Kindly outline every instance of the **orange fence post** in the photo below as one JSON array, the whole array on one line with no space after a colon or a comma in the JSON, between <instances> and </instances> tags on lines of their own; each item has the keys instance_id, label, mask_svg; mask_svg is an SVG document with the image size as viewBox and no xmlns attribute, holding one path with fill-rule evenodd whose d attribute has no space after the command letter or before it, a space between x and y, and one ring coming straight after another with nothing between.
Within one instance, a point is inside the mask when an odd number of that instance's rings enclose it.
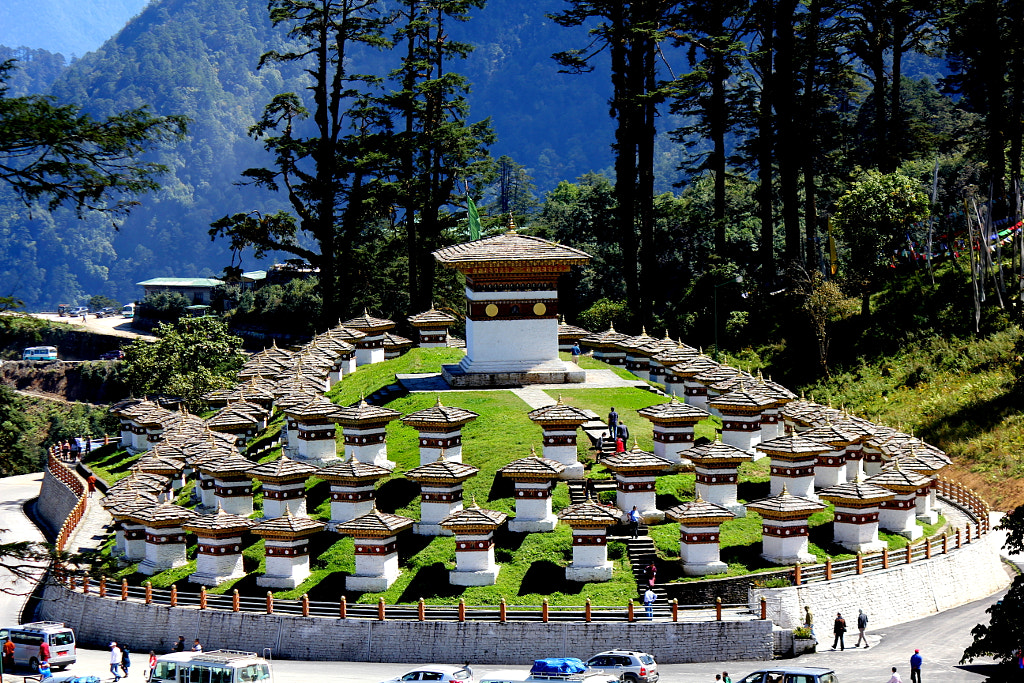
<instances>
[{"instance_id":1,"label":"orange fence post","mask_svg":"<svg viewBox=\"0 0 1024 683\"><path fill-rule=\"evenodd\" d=\"M722 621L722 601L721 597L716 597L715 606L716 617L716 621Z\"/></svg>"},{"instance_id":2,"label":"orange fence post","mask_svg":"<svg viewBox=\"0 0 1024 683\"><path fill-rule=\"evenodd\" d=\"M549 620L549 606L547 598L544 598L542 602L541 611L542 621L546 624Z\"/></svg>"},{"instance_id":3,"label":"orange fence post","mask_svg":"<svg viewBox=\"0 0 1024 683\"><path fill-rule=\"evenodd\" d=\"M464 598L460 598L458 606L458 617L460 622L464 622L466 614L466 606Z\"/></svg>"},{"instance_id":4,"label":"orange fence post","mask_svg":"<svg viewBox=\"0 0 1024 683\"><path fill-rule=\"evenodd\" d=\"M232 595L232 612L240 612L240 596L238 590L234 588Z\"/></svg>"},{"instance_id":5,"label":"orange fence post","mask_svg":"<svg viewBox=\"0 0 1024 683\"><path fill-rule=\"evenodd\" d=\"M177 607L177 591L176 584L172 584L170 592L170 607Z\"/></svg>"},{"instance_id":6,"label":"orange fence post","mask_svg":"<svg viewBox=\"0 0 1024 683\"><path fill-rule=\"evenodd\" d=\"M925 555L926 559L930 559L932 555L932 539L927 539L925 545Z\"/></svg>"},{"instance_id":7,"label":"orange fence post","mask_svg":"<svg viewBox=\"0 0 1024 683\"><path fill-rule=\"evenodd\" d=\"M418 599L417 612L417 616L419 621L425 621L425 602L422 597Z\"/></svg>"},{"instance_id":8,"label":"orange fence post","mask_svg":"<svg viewBox=\"0 0 1024 683\"><path fill-rule=\"evenodd\" d=\"M958 550L961 546L961 531L958 527L956 530L956 547Z\"/></svg>"},{"instance_id":9,"label":"orange fence post","mask_svg":"<svg viewBox=\"0 0 1024 683\"><path fill-rule=\"evenodd\" d=\"M863 574L863 558L862 554L858 551L856 558L856 574L859 575Z\"/></svg>"},{"instance_id":10,"label":"orange fence post","mask_svg":"<svg viewBox=\"0 0 1024 683\"><path fill-rule=\"evenodd\" d=\"M346 596L342 595L339 602L339 619L345 619L347 615L347 600Z\"/></svg>"},{"instance_id":11,"label":"orange fence post","mask_svg":"<svg viewBox=\"0 0 1024 683\"><path fill-rule=\"evenodd\" d=\"M802 585L802 565L798 562L794 568L794 585L798 586Z\"/></svg>"},{"instance_id":12,"label":"orange fence post","mask_svg":"<svg viewBox=\"0 0 1024 683\"><path fill-rule=\"evenodd\" d=\"M912 544L908 542L905 551L905 563L909 565L912 561Z\"/></svg>"},{"instance_id":13,"label":"orange fence post","mask_svg":"<svg viewBox=\"0 0 1024 683\"><path fill-rule=\"evenodd\" d=\"M632 598L630 598L627 604L627 618L629 622L634 622L634 606Z\"/></svg>"},{"instance_id":14,"label":"orange fence post","mask_svg":"<svg viewBox=\"0 0 1024 683\"><path fill-rule=\"evenodd\" d=\"M101 576L99 580L99 597L106 597L106 576Z\"/></svg>"},{"instance_id":15,"label":"orange fence post","mask_svg":"<svg viewBox=\"0 0 1024 683\"><path fill-rule=\"evenodd\" d=\"M678 599L674 598L671 605L672 613L672 621L677 623L678 619Z\"/></svg>"},{"instance_id":16,"label":"orange fence post","mask_svg":"<svg viewBox=\"0 0 1024 683\"><path fill-rule=\"evenodd\" d=\"M882 552L882 563L883 569L887 569L889 566L889 553L888 548L884 548Z\"/></svg>"},{"instance_id":17,"label":"orange fence post","mask_svg":"<svg viewBox=\"0 0 1024 683\"><path fill-rule=\"evenodd\" d=\"M126 601L128 597L128 583L126 578L123 578L121 585L121 600Z\"/></svg>"},{"instance_id":18,"label":"orange fence post","mask_svg":"<svg viewBox=\"0 0 1024 683\"><path fill-rule=\"evenodd\" d=\"M383 598L379 598L378 605L378 620L383 621L386 617L385 603Z\"/></svg>"},{"instance_id":19,"label":"orange fence post","mask_svg":"<svg viewBox=\"0 0 1024 683\"><path fill-rule=\"evenodd\" d=\"M767 605L766 598L762 595L760 599L761 617L760 615L761 620L767 620Z\"/></svg>"},{"instance_id":20,"label":"orange fence post","mask_svg":"<svg viewBox=\"0 0 1024 683\"><path fill-rule=\"evenodd\" d=\"M831 558L827 558L825 565L825 575L826 581L832 580L832 562Z\"/></svg>"},{"instance_id":21,"label":"orange fence post","mask_svg":"<svg viewBox=\"0 0 1024 683\"><path fill-rule=\"evenodd\" d=\"M200 595L200 600L199 609L203 610L207 609L207 590L205 586L201 586Z\"/></svg>"},{"instance_id":22,"label":"orange fence post","mask_svg":"<svg viewBox=\"0 0 1024 683\"><path fill-rule=\"evenodd\" d=\"M266 614L274 614L274 599L272 594L269 590L266 594Z\"/></svg>"},{"instance_id":23,"label":"orange fence post","mask_svg":"<svg viewBox=\"0 0 1024 683\"><path fill-rule=\"evenodd\" d=\"M145 586L145 604L152 604L152 585L150 581L146 581Z\"/></svg>"},{"instance_id":24,"label":"orange fence post","mask_svg":"<svg viewBox=\"0 0 1024 683\"><path fill-rule=\"evenodd\" d=\"M84 575L82 581L83 594L90 594L90 580L88 575Z\"/></svg>"},{"instance_id":25,"label":"orange fence post","mask_svg":"<svg viewBox=\"0 0 1024 683\"><path fill-rule=\"evenodd\" d=\"M589 597L586 599L584 616L585 616L585 621L589 623L592 619L592 607L590 598Z\"/></svg>"},{"instance_id":26,"label":"orange fence post","mask_svg":"<svg viewBox=\"0 0 1024 683\"><path fill-rule=\"evenodd\" d=\"M499 607L499 619L501 623L505 623L507 619L507 606L506 601L504 597L502 597Z\"/></svg>"},{"instance_id":27,"label":"orange fence post","mask_svg":"<svg viewBox=\"0 0 1024 683\"><path fill-rule=\"evenodd\" d=\"M941 540L942 544L942 553L947 555L948 551L948 534L944 533Z\"/></svg>"},{"instance_id":28,"label":"orange fence post","mask_svg":"<svg viewBox=\"0 0 1024 683\"><path fill-rule=\"evenodd\" d=\"M308 594L304 593L301 598L301 608L303 617L309 617L309 599Z\"/></svg>"}]
</instances>

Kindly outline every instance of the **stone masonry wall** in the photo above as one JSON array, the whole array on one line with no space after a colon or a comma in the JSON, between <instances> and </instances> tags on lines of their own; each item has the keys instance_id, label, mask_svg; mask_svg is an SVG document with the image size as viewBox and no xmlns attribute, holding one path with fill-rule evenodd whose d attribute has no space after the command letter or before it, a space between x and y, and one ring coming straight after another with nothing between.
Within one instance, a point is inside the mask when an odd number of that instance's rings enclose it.
<instances>
[{"instance_id":1,"label":"stone masonry wall","mask_svg":"<svg viewBox=\"0 0 1024 683\"><path fill-rule=\"evenodd\" d=\"M805 604L811 607L819 640L830 634L835 614L840 611L849 624L854 623L858 610L863 609L869 615L869 629L910 621L986 597L1009 585L1010 579L1001 562L996 534L988 534L957 550L907 565L901 564L888 569L833 580L777 589L751 589L750 605L758 604L762 594L767 600L768 618L782 628L793 628L803 624Z\"/></svg>"},{"instance_id":2,"label":"stone masonry wall","mask_svg":"<svg viewBox=\"0 0 1024 683\"><path fill-rule=\"evenodd\" d=\"M65 484L50 473L49 469L44 467L43 477L39 496L35 506L37 516L45 523L47 535L51 538L56 536L61 527L76 505L78 501L76 494Z\"/></svg>"},{"instance_id":3,"label":"stone masonry wall","mask_svg":"<svg viewBox=\"0 0 1024 683\"><path fill-rule=\"evenodd\" d=\"M63 621L75 628L80 644L101 647L114 640L128 643L134 651L168 651L180 634L188 641L198 637L206 649L228 648L255 651L270 648L275 658L373 662L396 661L413 663L469 661L474 664L523 664L542 657L567 656L585 657L605 649L632 647L652 653L661 663L746 660L771 660L773 649L772 622L759 620L708 622L535 623L380 621L259 614L156 605L85 595L52 585L46 588L36 618Z\"/></svg>"}]
</instances>

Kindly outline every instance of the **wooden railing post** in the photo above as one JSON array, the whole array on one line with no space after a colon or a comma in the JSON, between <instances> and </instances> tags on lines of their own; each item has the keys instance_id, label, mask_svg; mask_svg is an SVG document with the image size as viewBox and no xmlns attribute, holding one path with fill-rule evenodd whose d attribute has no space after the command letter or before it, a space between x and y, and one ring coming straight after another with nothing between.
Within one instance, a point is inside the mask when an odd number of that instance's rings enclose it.
<instances>
[{"instance_id":1,"label":"wooden railing post","mask_svg":"<svg viewBox=\"0 0 1024 683\"><path fill-rule=\"evenodd\" d=\"M151 582L147 580L145 583L145 604L152 604L152 586Z\"/></svg>"},{"instance_id":2,"label":"wooden railing post","mask_svg":"<svg viewBox=\"0 0 1024 683\"><path fill-rule=\"evenodd\" d=\"M425 621L425 602L422 597L418 599L417 610L417 617L419 621Z\"/></svg>"},{"instance_id":3,"label":"wooden railing post","mask_svg":"<svg viewBox=\"0 0 1024 683\"><path fill-rule=\"evenodd\" d=\"M585 621L589 623L592 619L592 607L590 598L589 597L586 599L584 616L585 616Z\"/></svg>"},{"instance_id":4,"label":"wooden railing post","mask_svg":"<svg viewBox=\"0 0 1024 683\"><path fill-rule=\"evenodd\" d=\"M458 617L460 622L464 622L466 617L466 604L464 598L460 598L458 606Z\"/></svg>"},{"instance_id":5,"label":"wooden railing post","mask_svg":"<svg viewBox=\"0 0 1024 683\"><path fill-rule=\"evenodd\" d=\"M863 574L863 555L858 551L856 558L856 574L859 575Z\"/></svg>"},{"instance_id":6,"label":"wooden railing post","mask_svg":"<svg viewBox=\"0 0 1024 683\"><path fill-rule=\"evenodd\" d=\"M722 601L721 597L716 597L715 605L716 621L722 621Z\"/></svg>"},{"instance_id":7,"label":"wooden railing post","mask_svg":"<svg viewBox=\"0 0 1024 683\"><path fill-rule=\"evenodd\" d=\"M128 582L126 578L123 578L121 585L121 601L127 601L128 597Z\"/></svg>"},{"instance_id":8,"label":"wooden railing post","mask_svg":"<svg viewBox=\"0 0 1024 683\"><path fill-rule=\"evenodd\" d=\"M272 592L267 591L265 600L266 608L266 614L274 614L274 598Z\"/></svg>"},{"instance_id":9,"label":"wooden railing post","mask_svg":"<svg viewBox=\"0 0 1024 683\"><path fill-rule=\"evenodd\" d=\"M86 595L90 593L90 579L88 575L84 575L82 579L82 592Z\"/></svg>"},{"instance_id":10,"label":"wooden railing post","mask_svg":"<svg viewBox=\"0 0 1024 683\"><path fill-rule=\"evenodd\" d=\"M238 590L234 589L232 593L232 612L240 612L240 595Z\"/></svg>"},{"instance_id":11,"label":"wooden railing post","mask_svg":"<svg viewBox=\"0 0 1024 683\"><path fill-rule=\"evenodd\" d=\"M961 529L957 527L956 532L956 547L958 550L961 546Z\"/></svg>"},{"instance_id":12,"label":"wooden railing post","mask_svg":"<svg viewBox=\"0 0 1024 683\"><path fill-rule=\"evenodd\" d=\"M383 622L386 618L386 613L385 602L382 596L378 601L377 609L378 615L378 620Z\"/></svg>"},{"instance_id":13,"label":"wooden railing post","mask_svg":"<svg viewBox=\"0 0 1024 683\"><path fill-rule=\"evenodd\" d=\"M99 580L99 595L101 598L106 597L106 576L101 576Z\"/></svg>"},{"instance_id":14,"label":"wooden railing post","mask_svg":"<svg viewBox=\"0 0 1024 683\"><path fill-rule=\"evenodd\" d=\"M832 562L831 558L827 558L825 565L825 575L826 581L831 581L833 572L832 567Z\"/></svg>"},{"instance_id":15,"label":"wooden railing post","mask_svg":"<svg viewBox=\"0 0 1024 683\"><path fill-rule=\"evenodd\" d=\"M347 615L347 600L346 596L342 595L339 602L339 619L346 619Z\"/></svg>"},{"instance_id":16,"label":"wooden railing post","mask_svg":"<svg viewBox=\"0 0 1024 683\"><path fill-rule=\"evenodd\" d=\"M802 585L802 565L798 562L794 568L794 585L798 586Z\"/></svg>"},{"instance_id":17,"label":"wooden railing post","mask_svg":"<svg viewBox=\"0 0 1024 683\"><path fill-rule=\"evenodd\" d=\"M303 617L309 617L309 599L308 594L304 593L301 598L301 608Z\"/></svg>"},{"instance_id":18,"label":"wooden railing post","mask_svg":"<svg viewBox=\"0 0 1024 683\"><path fill-rule=\"evenodd\" d=\"M627 605L627 618L629 622L634 622L634 604L632 598L629 598Z\"/></svg>"},{"instance_id":19,"label":"wooden railing post","mask_svg":"<svg viewBox=\"0 0 1024 683\"><path fill-rule=\"evenodd\" d=\"M930 539L926 539L925 548L925 558L930 559L932 555L932 539L928 538Z\"/></svg>"},{"instance_id":20,"label":"wooden railing post","mask_svg":"<svg viewBox=\"0 0 1024 683\"><path fill-rule=\"evenodd\" d=\"M501 623L505 623L507 619L507 606L506 601L504 597L502 597L499 607L499 619Z\"/></svg>"},{"instance_id":21,"label":"wooden railing post","mask_svg":"<svg viewBox=\"0 0 1024 683\"><path fill-rule=\"evenodd\" d=\"M170 591L170 603L169 603L171 607L177 607L177 591L176 584L172 584Z\"/></svg>"},{"instance_id":22,"label":"wooden railing post","mask_svg":"<svg viewBox=\"0 0 1024 683\"><path fill-rule=\"evenodd\" d=\"M678 599L673 598L671 605L672 615L672 621L677 623L678 619Z\"/></svg>"},{"instance_id":23,"label":"wooden railing post","mask_svg":"<svg viewBox=\"0 0 1024 683\"><path fill-rule=\"evenodd\" d=\"M889 568L889 552L888 548L883 548L882 555L882 563L883 569Z\"/></svg>"},{"instance_id":24,"label":"wooden railing post","mask_svg":"<svg viewBox=\"0 0 1024 683\"><path fill-rule=\"evenodd\" d=\"M906 547L905 558L905 564L911 564L912 560L912 545L909 541Z\"/></svg>"},{"instance_id":25,"label":"wooden railing post","mask_svg":"<svg viewBox=\"0 0 1024 683\"><path fill-rule=\"evenodd\" d=\"M767 620L767 602L765 597L761 595L760 602L760 616L761 620Z\"/></svg>"},{"instance_id":26,"label":"wooden railing post","mask_svg":"<svg viewBox=\"0 0 1024 683\"><path fill-rule=\"evenodd\" d=\"M947 555L948 551L948 533L944 533L941 540L942 546L942 553Z\"/></svg>"},{"instance_id":27,"label":"wooden railing post","mask_svg":"<svg viewBox=\"0 0 1024 683\"><path fill-rule=\"evenodd\" d=\"M203 610L207 609L207 590L205 586L201 586L200 594L200 598L199 609Z\"/></svg>"}]
</instances>

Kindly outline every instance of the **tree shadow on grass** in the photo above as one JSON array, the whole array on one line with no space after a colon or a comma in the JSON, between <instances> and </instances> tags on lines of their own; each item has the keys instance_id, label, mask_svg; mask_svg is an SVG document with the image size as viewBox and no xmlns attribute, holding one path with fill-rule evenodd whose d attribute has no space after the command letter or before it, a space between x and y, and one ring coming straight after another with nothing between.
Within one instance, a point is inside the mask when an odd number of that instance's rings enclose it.
<instances>
[{"instance_id":1,"label":"tree shadow on grass","mask_svg":"<svg viewBox=\"0 0 1024 683\"><path fill-rule=\"evenodd\" d=\"M257 584L257 580L262 574L253 572L248 574L240 579L234 584L233 588L238 591L240 596L249 597L265 597L268 589Z\"/></svg>"},{"instance_id":2,"label":"tree shadow on grass","mask_svg":"<svg viewBox=\"0 0 1024 683\"><path fill-rule=\"evenodd\" d=\"M685 492L680 492L674 495L672 494L660 494L656 495L656 508L660 510L667 510L671 508L693 499L693 495L686 496Z\"/></svg>"},{"instance_id":3,"label":"tree shadow on grass","mask_svg":"<svg viewBox=\"0 0 1024 683\"><path fill-rule=\"evenodd\" d=\"M510 531L506 525L503 525L495 530L493 537L496 546L503 550L511 552L519 550L528 535L527 533L519 533Z\"/></svg>"},{"instance_id":4,"label":"tree shadow on grass","mask_svg":"<svg viewBox=\"0 0 1024 683\"><path fill-rule=\"evenodd\" d=\"M939 443L946 444L959 441L967 441L981 434L989 432L1010 416L1019 414L1021 398L1020 393L1012 389L988 401L969 404L950 414L934 416L932 420L924 422L917 430L917 435L929 443Z\"/></svg>"},{"instance_id":5,"label":"tree shadow on grass","mask_svg":"<svg viewBox=\"0 0 1024 683\"><path fill-rule=\"evenodd\" d=\"M318 558L332 547L341 537L339 534L327 531L320 531L309 537L309 557L314 558ZM312 562L317 563L316 559Z\"/></svg>"},{"instance_id":6,"label":"tree shadow on grass","mask_svg":"<svg viewBox=\"0 0 1024 683\"><path fill-rule=\"evenodd\" d=\"M761 557L762 547L761 541L757 540L745 545L735 545L723 547L720 552L720 560L728 564L739 564L744 566L749 570L754 570L768 568L776 568L777 566Z\"/></svg>"},{"instance_id":7,"label":"tree shadow on grass","mask_svg":"<svg viewBox=\"0 0 1024 683\"><path fill-rule=\"evenodd\" d=\"M383 512L393 513L397 510L406 507L420 495L420 486L416 482L403 478L393 478L383 483L377 490L376 497L376 504L378 509Z\"/></svg>"},{"instance_id":8,"label":"tree shadow on grass","mask_svg":"<svg viewBox=\"0 0 1024 683\"><path fill-rule=\"evenodd\" d=\"M547 560L533 562L523 577L518 595L536 594L547 595L558 592L568 595L577 595L581 593L584 583L580 582L570 581L565 578L565 568Z\"/></svg>"},{"instance_id":9,"label":"tree shadow on grass","mask_svg":"<svg viewBox=\"0 0 1024 683\"><path fill-rule=\"evenodd\" d=\"M452 585L449 581L449 570L440 561L420 568L412 580L403 592L398 601L404 603L413 603L418 601L421 597L425 599L436 598L455 598L461 596L465 589L461 586Z\"/></svg>"}]
</instances>

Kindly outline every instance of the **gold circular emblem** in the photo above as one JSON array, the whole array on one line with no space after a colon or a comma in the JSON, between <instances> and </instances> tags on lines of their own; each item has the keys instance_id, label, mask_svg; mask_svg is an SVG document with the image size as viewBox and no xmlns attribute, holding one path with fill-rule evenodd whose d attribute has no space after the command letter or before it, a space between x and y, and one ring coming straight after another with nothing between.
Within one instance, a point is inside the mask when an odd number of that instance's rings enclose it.
<instances>
[{"instance_id":1,"label":"gold circular emblem","mask_svg":"<svg viewBox=\"0 0 1024 683\"><path fill-rule=\"evenodd\" d=\"M533 307L533 311L536 316L541 316L545 314L547 310L545 303L536 303Z\"/></svg>"},{"instance_id":2,"label":"gold circular emblem","mask_svg":"<svg viewBox=\"0 0 1024 683\"><path fill-rule=\"evenodd\" d=\"M486 306L485 312L488 317L495 317L498 313L499 310L496 304L491 303Z\"/></svg>"}]
</instances>

